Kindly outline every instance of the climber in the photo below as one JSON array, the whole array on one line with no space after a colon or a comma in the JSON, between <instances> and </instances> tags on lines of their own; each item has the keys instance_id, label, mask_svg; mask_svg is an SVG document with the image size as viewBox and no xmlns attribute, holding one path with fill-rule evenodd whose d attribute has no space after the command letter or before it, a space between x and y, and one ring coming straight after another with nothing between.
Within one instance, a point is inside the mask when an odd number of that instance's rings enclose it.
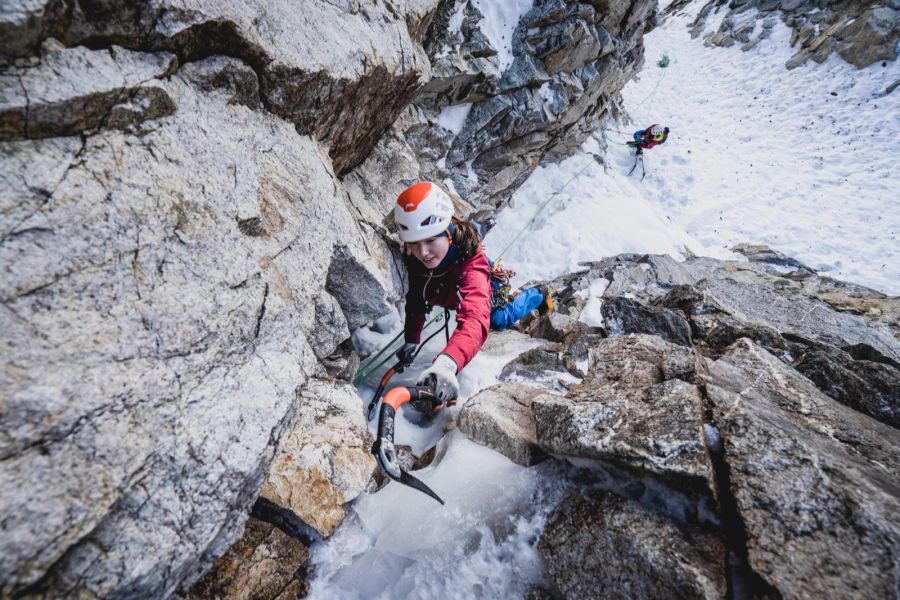
<instances>
[{"instance_id":1,"label":"climber","mask_svg":"<svg viewBox=\"0 0 900 600\"><path fill-rule=\"evenodd\" d=\"M633 133L634 141L627 144L636 148L636 154L642 154L643 150L652 148L657 145L665 143L669 132L669 128L658 124L654 124L644 129L636 131Z\"/></svg>"},{"instance_id":2,"label":"climber","mask_svg":"<svg viewBox=\"0 0 900 600\"><path fill-rule=\"evenodd\" d=\"M394 218L403 246L403 258L409 277L409 289L406 296L404 335L405 344L396 354L402 364L409 365L415 356L427 313L433 305L456 310L457 327L430 367L420 374L417 385L431 387L437 399L444 403L454 400L458 393L457 375L476 354L485 341L492 323L492 267L481 246L479 234L475 224L456 217L450 196L436 184L420 181L400 193L394 208ZM537 291L524 290L522 301L507 303L496 318L497 326L505 328L541 304L553 308L549 290L532 288Z\"/></svg>"}]
</instances>

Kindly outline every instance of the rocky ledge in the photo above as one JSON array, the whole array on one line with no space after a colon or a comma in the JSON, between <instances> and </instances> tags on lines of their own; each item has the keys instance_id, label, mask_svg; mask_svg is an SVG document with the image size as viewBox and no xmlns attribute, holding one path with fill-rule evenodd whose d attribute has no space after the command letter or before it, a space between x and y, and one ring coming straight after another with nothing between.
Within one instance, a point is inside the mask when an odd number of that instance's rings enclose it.
<instances>
[{"instance_id":1,"label":"rocky ledge","mask_svg":"<svg viewBox=\"0 0 900 600\"><path fill-rule=\"evenodd\" d=\"M761 41L769 37L775 24L779 19L792 29L790 45L798 50L785 64L790 70L812 59L817 63L822 63L833 53L860 69L880 61L896 61L900 36L900 5L894 0L867 0L846 2L824 3L805 0L710 0L701 9L694 21L691 31L693 38L702 35L710 15L722 20L717 29L703 35L706 45L728 47L738 44L745 51L754 47ZM665 11L674 12L688 4L682 0L674 0Z\"/></svg>"},{"instance_id":2,"label":"rocky ledge","mask_svg":"<svg viewBox=\"0 0 900 600\"><path fill-rule=\"evenodd\" d=\"M460 429L472 438L527 466L537 455L579 466L576 489L550 516L538 545L546 564L550 587L541 594L571 598L614 597L893 597L900 583L895 561L900 551L900 489L895 473L900 460L900 318L900 299L817 275L798 262L761 247L743 246L748 262L693 258L680 262L666 256L622 255L585 265L588 269L552 282L559 292L558 313L534 320L526 329L549 340L504 368L508 381L474 396L459 412ZM600 283L607 285L601 298L588 294ZM598 302L603 325L581 315L597 315ZM529 391L523 370L538 383Z\"/></svg>"}]
</instances>

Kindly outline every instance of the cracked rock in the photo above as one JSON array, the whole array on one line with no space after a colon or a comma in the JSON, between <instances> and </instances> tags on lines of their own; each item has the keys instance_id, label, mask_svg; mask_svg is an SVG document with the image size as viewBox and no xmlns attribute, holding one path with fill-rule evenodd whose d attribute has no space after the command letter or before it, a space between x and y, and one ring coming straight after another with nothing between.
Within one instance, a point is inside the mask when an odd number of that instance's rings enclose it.
<instances>
[{"instance_id":1,"label":"cracked rock","mask_svg":"<svg viewBox=\"0 0 900 600\"><path fill-rule=\"evenodd\" d=\"M736 342L729 352L710 366L707 390L715 423L720 431L730 475L730 489L746 531L749 566L784 597L815 596L844 597L892 597L900 584L895 560L900 552L900 489L897 484L896 466L900 460L900 432L827 398L806 379L747 339Z\"/></svg>"},{"instance_id":2,"label":"cracked rock","mask_svg":"<svg viewBox=\"0 0 900 600\"><path fill-rule=\"evenodd\" d=\"M163 77L173 69L175 57L168 53L139 53L116 47L106 50L93 51L82 47L67 49L52 40L44 43L40 66L26 69L7 69L0 77L0 140L65 136L105 127L123 129L139 123L173 114L176 109L174 101L164 87L150 84L152 80Z\"/></svg>"}]
</instances>

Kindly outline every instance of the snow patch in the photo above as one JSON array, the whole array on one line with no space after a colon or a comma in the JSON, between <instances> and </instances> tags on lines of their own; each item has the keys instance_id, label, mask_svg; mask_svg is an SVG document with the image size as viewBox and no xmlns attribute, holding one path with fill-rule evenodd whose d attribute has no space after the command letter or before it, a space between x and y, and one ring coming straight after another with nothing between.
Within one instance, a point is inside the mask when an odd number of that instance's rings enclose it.
<instances>
[{"instance_id":1,"label":"snow patch","mask_svg":"<svg viewBox=\"0 0 900 600\"><path fill-rule=\"evenodd\" d=\"M589 326L604 326L604 321L601 309L602 307L602 297L610 282L603 277L592 282L590 286L585 291L584 297L588 300L579 317L579 321Z\"/></svg>"},{"instance_id":2,"label":"snow patch","mask_svg":"<svg viewBox=\"0 0 900 600\"><path fill-rule=\"evenodd\" d=\"M437 120L439 125L443 128L453 133L454 136L459 134L472 107L471 103L460 104L444 107L438 116Z\"/></svg>"},{"instance_id":3,"label":"snow patch","mask_svg":"<svg viewBox=\"0 0 900 600\"><path fill-rule=\"evenodd\" d=\"M502 74L513 61L512 46L512 36L522 16L532 8L534 0L471 0L475 6L483 16L480 24L480 28L498 53L499 69Z\"/></svg>"}]
</instances>

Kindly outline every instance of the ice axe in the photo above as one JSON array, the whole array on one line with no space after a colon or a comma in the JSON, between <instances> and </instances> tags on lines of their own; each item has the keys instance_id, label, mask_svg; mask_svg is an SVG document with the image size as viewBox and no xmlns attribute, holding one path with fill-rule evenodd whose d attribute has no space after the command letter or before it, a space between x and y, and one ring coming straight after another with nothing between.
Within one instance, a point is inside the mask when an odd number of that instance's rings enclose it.
<instances>
[{"instance_id":1,"label":"ice axe","mask_svg":"<svg viewBox=\"0 0 900 600\"><path fill-rule=\"evenodd\" d=\"M415 387L396 387L389 391L385 396L380 408L377 438L372 447L372 452L381 468L392 479L426 494L443 505L444 501L422 481L404 471L400 466L394 445L394 425L396 413L402 405L409 402L421 412L434 412L441 409L443 405L435 396L430 389Z\"/></svg>"}]
</instances>

